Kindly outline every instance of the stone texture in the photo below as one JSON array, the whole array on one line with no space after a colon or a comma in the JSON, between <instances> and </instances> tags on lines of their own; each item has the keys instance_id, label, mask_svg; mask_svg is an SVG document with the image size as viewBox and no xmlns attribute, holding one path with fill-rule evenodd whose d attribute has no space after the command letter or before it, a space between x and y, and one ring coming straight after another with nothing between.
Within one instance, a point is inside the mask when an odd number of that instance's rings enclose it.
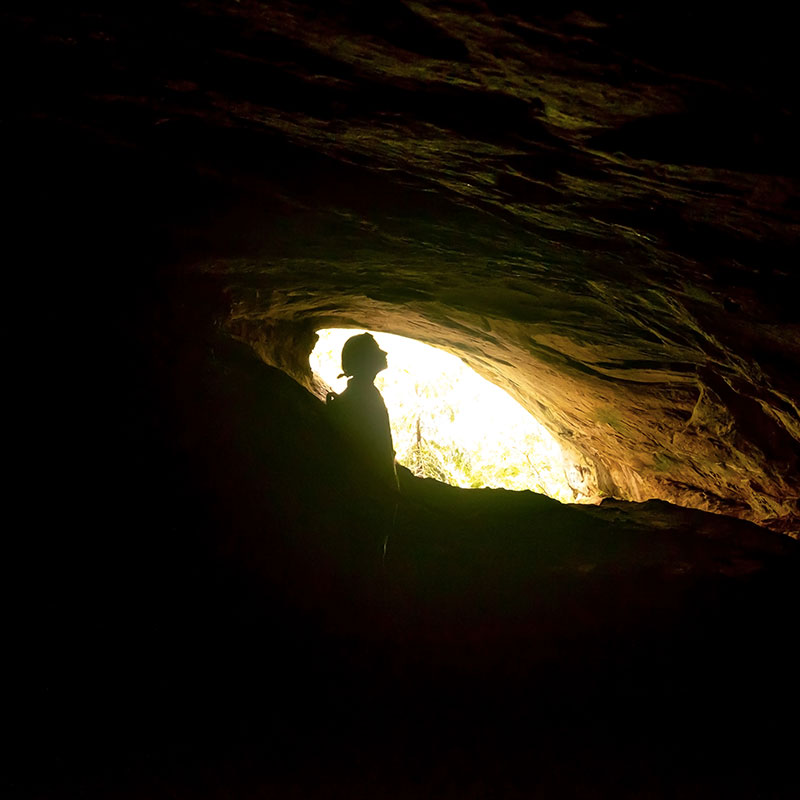
<instances>
[{"instance_id":1,"label":"stone texture","mask_svg":"<svg viewBox=\"0 0 800 800\"><path fill-rule=\"evenodd\" d=\"M255 344L264 357L310 386L305 361L315 327L357 325L417 338L455 353L515 396L580 456L602 492L627 500L658 499L742 517L796 535L800 527L800 330L796 308L800 190L796 143L800 139L788 20L729 9L724 14L666 7L610 15L597 9L497 1L312 3L198 2L94 4L42 13L23 3L3 11L7 51L21 77L10 117L39 134L119 151L182 178L185 189L172 195L156 184L152 200L183 275L211 275L230 301L229 331Z\"/></svg>"},{"instance_id":2,"label":"stone texture","mask_svg":"<svg viewBox=\"0 0 800 800\"><path fill-rule=\"evenodd\" d=\"M8 795L15 797L792 797L796 796L798 544L751 521L797 531L797 135L794 27L773 14L655 7L607 17L593 4L574 9L506 0L424 2L333 0L315 11L311 3L8 0L2 8L5 265L8 486L4 707ZM315 326L359 324L411 335L453 350L507 387L578 452L608 499L598 506L563 505L533 493L459 489L407 476L386 564L379 557L392 507L335 441L306 364Z\"/></svg>"}]
</instances>

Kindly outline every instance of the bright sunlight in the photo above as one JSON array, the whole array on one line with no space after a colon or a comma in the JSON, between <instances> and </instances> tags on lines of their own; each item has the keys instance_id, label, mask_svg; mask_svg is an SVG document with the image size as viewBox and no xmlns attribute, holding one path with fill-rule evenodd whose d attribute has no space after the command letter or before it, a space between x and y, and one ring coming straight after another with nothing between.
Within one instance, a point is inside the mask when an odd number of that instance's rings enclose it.
<instances>
[{"instance_id":1,"label":"bright sunlight","mask_svg":"<svg viewBox=\"0 0 800 800\"><path fill-rule=\"evenodd\" d=\"M487 487L534 491L564 502L591 501L578 490L584 485L578 468L566 459L556 439L506 392L481 377L454 355L408 338L370 331L382 349L388 353L388 369L380 373L375 382L384 399L389 413L397 461L419 477L427 477L465 488ZM347 378L336 378L341 371L340 355L343 344L350 336L365 332L360 329L327 329L318 331L319 340L310 357L311 368L335 393L346 389Z\"/></svg>"}]
</instances>

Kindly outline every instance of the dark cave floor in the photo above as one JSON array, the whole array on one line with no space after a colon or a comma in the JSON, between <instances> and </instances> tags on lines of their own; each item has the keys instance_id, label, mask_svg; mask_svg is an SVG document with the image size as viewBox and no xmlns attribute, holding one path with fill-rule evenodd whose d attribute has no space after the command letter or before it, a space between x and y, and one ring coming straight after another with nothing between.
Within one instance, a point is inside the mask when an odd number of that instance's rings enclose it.
<instances>
[{"instance_id":1,"label":"dark cave floor","mask_svg":"<svg viewBox=\"0 0 800 800\"><path fill-rule=\"evenodd\" d=\"M14 796L147 798L310 797L789 797L796 786L797 656L794 646L800 571L797 542L742 521L654 502L567 506L531 493L456 489L402 473L403 496L383 565L379 554L392 507L331 442L322 404L279 371L264 366L238 345L218 341L169 366L172 388L131 437L124 471L97 470L93 477L96 506L82 536L54 542L52 567L40 579L47 590L25 617L10 725L14 733L8 777Z\"/></svg>"}]
</instances>

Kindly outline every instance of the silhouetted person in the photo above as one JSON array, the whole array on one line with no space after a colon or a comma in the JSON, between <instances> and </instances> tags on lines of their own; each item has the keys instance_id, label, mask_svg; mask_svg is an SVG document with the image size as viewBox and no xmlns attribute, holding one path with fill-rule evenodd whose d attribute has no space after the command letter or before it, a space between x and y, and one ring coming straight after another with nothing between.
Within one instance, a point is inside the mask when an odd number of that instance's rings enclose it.
<instances>
[{"instance_id":1,"label":"silhouetted person","mask_svg":"<svg viewBox=\"0 0 800 800\"><path fill-rule=\"evenodd\" d=\"M328 393L327 400L333 422L369 473L369 477L394 494L399 490L395 462L395 457L388 413L381 394L373 384L378 372L387 368L387 356L370 334L365 333L348 338L342 349L342 375L349 377L347 388L339 395Z\"/></svg>"}]
</instances>

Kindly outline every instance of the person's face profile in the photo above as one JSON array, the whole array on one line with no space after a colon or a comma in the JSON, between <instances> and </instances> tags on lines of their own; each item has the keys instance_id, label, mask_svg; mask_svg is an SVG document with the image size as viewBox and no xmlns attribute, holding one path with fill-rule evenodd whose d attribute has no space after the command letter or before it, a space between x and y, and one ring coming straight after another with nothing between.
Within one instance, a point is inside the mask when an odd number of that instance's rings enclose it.
<instances>
[{"instance_id":1,"label":"person's face profile","mask_svg":"<svg viewBox=\"0 0 800 800\"><path fill-rule=\"evenodd\" d=\"M353 343L353 347L347 356L343 350L342 368L345 369L345 363L349 363L349 368L353 376L358 376L374 378L380 372L388 367L387 354L371 336L358 336L348 341L345 345L347 349L349 341Z\"/></svg>"},{"instance_id":2,"label":"person's face profile","mask_svg":"<svg viewBox=\"0 0 800 800\"><path fill-rule=\"evenodd\" d=\"M381 349L376 345L374 349L365 357L364 362L365 371L375 374L382 371L388 367L387 353Z\"/></svg>"}]
</instances>

